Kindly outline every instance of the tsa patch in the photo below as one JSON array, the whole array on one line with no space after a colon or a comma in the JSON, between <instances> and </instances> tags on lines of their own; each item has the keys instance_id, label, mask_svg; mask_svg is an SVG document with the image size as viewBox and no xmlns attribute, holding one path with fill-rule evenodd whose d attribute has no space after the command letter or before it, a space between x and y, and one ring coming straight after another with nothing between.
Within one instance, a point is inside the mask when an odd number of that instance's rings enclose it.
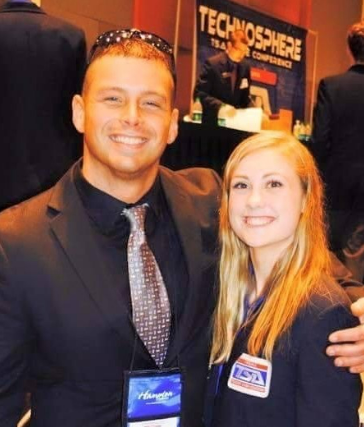
<instances>
[{"instance_id":1,"label":"tsa patch","mask_svg":"<svg viewBox=\"0 0 364 427\"><path fill-rule=\"evenodd\" d=\"M228 382L228 387L238 392L262 398L266 398L269 394L272 371L272 367L271 362L261 358L251 356L247 354L243 353L234 364L231 370Z\"/></svg>"}]
</instances>

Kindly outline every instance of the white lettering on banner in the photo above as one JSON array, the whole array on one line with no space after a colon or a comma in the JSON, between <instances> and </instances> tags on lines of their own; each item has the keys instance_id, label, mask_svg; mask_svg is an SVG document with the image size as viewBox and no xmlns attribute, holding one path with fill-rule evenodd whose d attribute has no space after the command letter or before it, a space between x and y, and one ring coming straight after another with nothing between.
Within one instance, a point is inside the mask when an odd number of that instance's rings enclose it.
<instances>
[{"instance_id":1,"label":"white lettering on banner","mask_svg":"<svg viewBox=\"0 0 364 427\"><path fill-rule=\"evenodd\" d=\"M139 393L138 398L140 400L149 400L153 399L160 400L166 400L172 397L173 397L173 392L169 391L171 392L164 391L159 393L151 393L150 390L146 390L146 391Z\"/></svg>"},{"instance_id":2,"label":"white lettering on banner","mask_svg":"<svg viewBox=\"0 0 364 427\"><path fill-rule=\"evenodd\" d=\"M261 62L265 62L285 68L290 69L292 69L292 61L287 60L257 51L253 51L251 56L255 59L261 61Z\"/></svg>"},{"instance_id":3,"label":"white lettering on banner","mask_svg":"<svg viewBox=\"0 0 364 427\"><path fill-rule=\"evenodd\" d=\"M208 33L214 35L216 34L215 27L216 29L216 20L215 18L217 14L217 11L212 9L209 9L208 22Z\"/></svg>"},{"instance_id":4,"label":"white lettering on banner","mask_svg":"<svg viewBox=\"0 0 364 427\"><path fill-rule=\"evenodd\" d=\"M295 38L288 34L278 32L269 28L249 22L227 14L206 6L200 5L199 9L200 19L200 31L205 32L212 36L216 36L222 39L228 39L229 33L237 29L241 29L245 30L248 39L249 47L263 52L269 55L264 59L258 59L263 61L268 62L287 68L292 68L292 61L300 62L302 58L302 39ZM276 62L272 61L273 55L277 55L287 60L280 60L276 57ZM216 47L217 43L212 41L212 46Z\"/></svg>"}]
</instances>

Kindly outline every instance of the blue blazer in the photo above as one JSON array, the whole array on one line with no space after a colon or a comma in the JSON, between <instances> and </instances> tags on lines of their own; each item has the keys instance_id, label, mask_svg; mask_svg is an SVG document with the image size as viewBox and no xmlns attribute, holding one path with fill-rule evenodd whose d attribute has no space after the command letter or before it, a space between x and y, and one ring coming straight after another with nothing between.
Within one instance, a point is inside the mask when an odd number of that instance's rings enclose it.
<instances>
[{"instance_id":1,"label":"blue blazer","mask_svg":"<svg viewBox=\"0 0 364 427\"><path fill-rule=\"evenodd\" d=\"M314 297L306 308L300 312L289 334L279 340L272 358L272 374L269 397L265 398L250 396L230 389L227 384L232 365L243 352L247 354L247 341L250 328L243 328L236 338L230 359L223 369L214 408L213 427L358 427L358 413L362 388L360 376L349 373L347 369L335 367L332 359L325 354L329 334L335 330L354 326L357 322L350 314L345 296L334 288L338 285L333 285L333 302L323 297Z\"/></svg>"}]
</instances>

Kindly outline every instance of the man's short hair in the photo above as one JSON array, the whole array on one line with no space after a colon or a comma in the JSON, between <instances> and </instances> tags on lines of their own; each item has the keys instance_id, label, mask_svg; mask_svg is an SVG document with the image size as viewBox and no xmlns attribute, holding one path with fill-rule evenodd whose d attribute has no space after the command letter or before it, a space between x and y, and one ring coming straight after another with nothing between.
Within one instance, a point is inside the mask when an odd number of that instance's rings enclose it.
<instances>
[{"instance_id":1,"label":"man's short hair","mask_svg":"<svg viewBox=\"0 0 364 427\"><path fill-rule=\"evenodd\" d=\"M169 72L173 81L173 99L175 98L176 86L176 79L175 66L173 56L164 52L153 45L139 38L133 37L124 39L112 44L98 48L93 47L91 50L91 54L88 60L88 64L85 75L82 92L84 93L87 86L87 71L88 69L94 61L105 56L118 56L142 59L154 61L157 61L164 65Z\"/></svg>"},{"instance_id":2,"label":"man's short hair","mask_svg":"<svg viewBox=\"0 0 364 427\"><path fill-rule=\"evenodd\" d=\"M364 62L364 21L356 23L351 26L348 32L347 40L349 48L353 57L355 61L359 61Z\"/></svg>"},{"instance_id":3,"label":"man's short hair","mask_svg":"<svg viewBox=\"0 0 364 427\"><path fill-rule=\"evenodd\" d=\"M232 32L230 32L228 41L234 46L238 43L240 42L246 44L247 46L248 42L245 32L241 29L237 29Z\"/></svg>"}]
</instances>

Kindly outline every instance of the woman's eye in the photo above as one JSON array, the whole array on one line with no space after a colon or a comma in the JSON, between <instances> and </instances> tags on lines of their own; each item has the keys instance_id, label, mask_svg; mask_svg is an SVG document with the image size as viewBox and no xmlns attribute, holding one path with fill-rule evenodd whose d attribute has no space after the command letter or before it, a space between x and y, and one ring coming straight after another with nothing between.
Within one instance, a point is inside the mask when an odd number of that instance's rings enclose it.
<instances>
[{"instance_id":1,"label":"woman's eye","mask_svg":"<svg viewBox=\"0 0 364 427\"><path fill-rule=\"evenodd\" d=\"M243 189L247 188L247 184L243 182L237 182L233 184L232 187L234 189Z\"/></svg>"},{"instance_id":2,"label":"woman's eye","mask_svg":"<svg viewBox=\"0 0 364 427\"><path fill-rule=\"evenodd\" d=\"M272 180L268 182L268 187L271 188L275 188L282 187L283 184L280 181L276 180Z\"/></svg>"}]
</instances>

